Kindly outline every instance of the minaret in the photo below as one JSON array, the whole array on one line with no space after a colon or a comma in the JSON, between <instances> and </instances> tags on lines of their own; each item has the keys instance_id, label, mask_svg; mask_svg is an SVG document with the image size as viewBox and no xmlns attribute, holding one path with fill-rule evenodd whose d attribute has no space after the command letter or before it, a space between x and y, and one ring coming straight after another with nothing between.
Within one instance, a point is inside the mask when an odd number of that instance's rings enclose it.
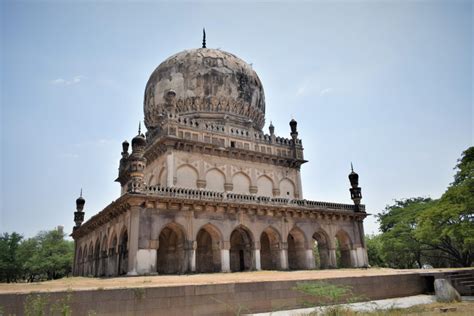
<instances>
[{"instance_id":1,"label":"minaret","mask_svg":"<svg viewBox=\"0 0 474 316\"><path fill-rule=\"evenodd\" d=\"M296 147L298 134L297 129L297 122L293 117L289 123L291 131L290 135L291 135L293 141L292 145L293 149L293 156L295 159L298 158L298 155Z\"/></svg>"},{"instance_id":2,"label":"minaret","mask_svg":"<svg viewBox=\"0 0 474 316\"><path fill-rule=\"evenodd\" d=\"M125 140L122 144L122 150L121 154L122 158L120 159L119 166L119 170L117 179L115 181L120 183L120 184L122 188L122 194L124 194L126 190L126 184L128 183L129 179L128 168L129 170L129 153L128 151L129 147L129 143Z\"/></svg>"},{"instance_id":3,"label":"minaret","mask_svg":"<svg viewBox=\"0 0 474 316\"><path fill-rule=\"evenodd\" d=\"M269 129L271 142L274 143L275 143L276 136L275 135L275 128L271 121L269 127Z\"/></svg>"},{"instance_id":4,"label":"minaret","mask_svg":"<svg viewBox=\"0 0 474 316\"><path fill-rule=\"evenodd\" d=\"M361 189L358 185L359 185L359 176L358 174L354 172L352 162L351 165L351 172L348 177L350 181L351 186L350 190L351 198L355 204L356 210L358 213L360 211L359 208L360 203L362 198Z\"/></svg>"},{"instance_id":5,"label":"minaret","mask_svg":"<svg viewBox=\"0 0 474 316\"><path fill-rule=\"evenodd\" d=\"M85 199L82 196L82 188L80 192L80 197L76 199L76 212L74 212L74 220L76 225L73 227L73 231L74 231L81 226L81 225L84 220L84 213L83 211L85 203Z\"/></svg>"},{"instance_id":6,"label":"minaret","mask_svg":"<svg viewBox=\"0 0 474 316\"><path fill-rule=\"evenodd\" d=\"M144 155L145 148L147 143L145 137L141 132L141 126L139 123L138 135L132 139L132 152L129 158L129 173L130 179L128 185L127 191L131 193L139 193L143 190L145 185L144 180L144 170L146 166L146 159Z\"/></svg>"},{"instance_id":7,"label":"minaret","mask_svg":"<svg viewBox=\"0 0 474 316\"><path fill-rule=\"evenodd\" d=\"M203 28L203 35L202 48L206 48L206 35L205 28Z\"/></svg>"}]
</instances>

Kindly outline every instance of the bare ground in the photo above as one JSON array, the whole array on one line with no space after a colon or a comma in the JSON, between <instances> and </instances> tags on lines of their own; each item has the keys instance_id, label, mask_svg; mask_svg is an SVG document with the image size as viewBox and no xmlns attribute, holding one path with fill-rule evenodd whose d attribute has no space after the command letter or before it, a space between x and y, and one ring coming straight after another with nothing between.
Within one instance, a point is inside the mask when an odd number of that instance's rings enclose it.
<instances>
[{"instance_id":1,"label":"bare ground","mask_svg":"<svg viewBox=\"0 0 474 316\"><path fill-rule=\"evenodd\" d=\"M184 285L217 284L274 281L303 280L371 276L382 275L405 274L447 271L453 269L409 270L401 270L380 268L372 268L370 269L348 269L326 270L279 271L260 271L229 273L195 274L185 275L171 275L149 276L127 277L103 278L69 277L57 280L31 283L0 283L0 294L8 293L49 292L71 290L109 289L116 288L157 287Z\"/></svg>"}]
</instances>

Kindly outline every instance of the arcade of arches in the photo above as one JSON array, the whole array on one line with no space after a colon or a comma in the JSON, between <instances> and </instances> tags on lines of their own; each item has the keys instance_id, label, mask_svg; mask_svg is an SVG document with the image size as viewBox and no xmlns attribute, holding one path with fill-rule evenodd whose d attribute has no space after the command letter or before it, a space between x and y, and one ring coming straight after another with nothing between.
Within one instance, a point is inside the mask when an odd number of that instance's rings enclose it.
<instances>
[{"instance_id":1,"label":"arcade of arches","mask_svg":"<svg viewBox=\"0 0 474 316\"><path fill-rule=\"evenodd\" d=\"M285 229L278 228L273 225L260 228L238 224L233 227L219 223L207 223L197 228L197 232L194 236L184 228L185 226L173 221L159 228L159 232L150 232L157 235L156 242L147 240L152 249L138 249L135 260L140 259L141 263L135 264L129 262L129 237L127 228L123 228L120 234L112 233L109 238L106 234L79 245L76 255L75 274L86 276L109 276L129 274L170 274L230 272L257 270L282 270L325 269L343 267L356 267L365 266L365 259L359 252L361 246L356 244L357 236L353 236L344 229L338 229L335 233L332 225L326 230L320 227L313 231L309 225L293 226L284 233ZM143 261L148 261L148 265L143 265Z\"/></svg>"}]
</instances>

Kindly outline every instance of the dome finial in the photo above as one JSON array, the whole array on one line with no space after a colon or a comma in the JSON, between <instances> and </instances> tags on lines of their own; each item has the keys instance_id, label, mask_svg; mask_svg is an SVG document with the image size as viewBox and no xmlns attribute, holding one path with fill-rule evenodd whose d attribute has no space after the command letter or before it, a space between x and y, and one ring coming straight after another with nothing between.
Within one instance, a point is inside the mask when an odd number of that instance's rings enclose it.
<instances>
[{"instance_id":1,"label":"dome finial","mask_svg":"<svg viewBox=\"0 0 474 316\"><path fill-rule=\"evenodd\" d=\"M139 121L138 134L139 136L141 133L141 121Z\"/></svg>"},{"instance_id":2,"label":"dome finial","mask_svg":"<svg viewBox=\"0 0 474 316\"><path fill-rule=\"evenodd\" d=\"M80 190L80 197L82 197L82 187Z\"/></svg>"},{"instance_id":3,"label":"dome finial","mask_svg":"<svg viewBox=\"0 0 474 316\"><path fill-rule=\"evenodd\" d=\"M354 172L353 165L351 161L351 172Z\"/></svg>"},{"instance_id":4,"label":"dome finial","mask_svg":"<svg viewBox=\"0 0 474 316\"><path fill-rule=\"evenodd\" d=\"M203 35L202 48L206 48L206 35L205 28L203 28Z\"/></svg>"}]
</instances>

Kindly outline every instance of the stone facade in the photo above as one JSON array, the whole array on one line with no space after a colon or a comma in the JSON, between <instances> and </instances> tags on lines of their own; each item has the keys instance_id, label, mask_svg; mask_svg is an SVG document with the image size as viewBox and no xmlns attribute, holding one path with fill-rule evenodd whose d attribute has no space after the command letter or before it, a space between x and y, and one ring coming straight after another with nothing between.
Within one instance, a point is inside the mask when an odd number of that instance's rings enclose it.
<instances>
[{"instance_id":1,"label":"stone facade","mask_svg":"<svg viewBox=\"0 0 474 316\"><path fill-rule=\"evenodd\" d=\"M235 56L218 50L203 48L183 52L169 58L154 71L147 84L144 105L146 136L140 132L132 141L130 154L128 141L123 143L117 181L121 184L121 196L82 225L84 201L82 197L77 200L76 225L72 234L76 247L74 266L74 275L113 276L117 275L176 274L199 272L225 272L266 269L275 270L347 267L366 267L368 263L363 238L363 219L367 216L364 205L360 205L361 197L357 174L353 172L349 175L353 205L303 200L300 167L304 162L302 141L298 138L297 121L290 121L290 138L277 137L272 124L267 135L262 130L265 111L263 88L257 75L250 66Z\"/></svg>"}]
</instances>

